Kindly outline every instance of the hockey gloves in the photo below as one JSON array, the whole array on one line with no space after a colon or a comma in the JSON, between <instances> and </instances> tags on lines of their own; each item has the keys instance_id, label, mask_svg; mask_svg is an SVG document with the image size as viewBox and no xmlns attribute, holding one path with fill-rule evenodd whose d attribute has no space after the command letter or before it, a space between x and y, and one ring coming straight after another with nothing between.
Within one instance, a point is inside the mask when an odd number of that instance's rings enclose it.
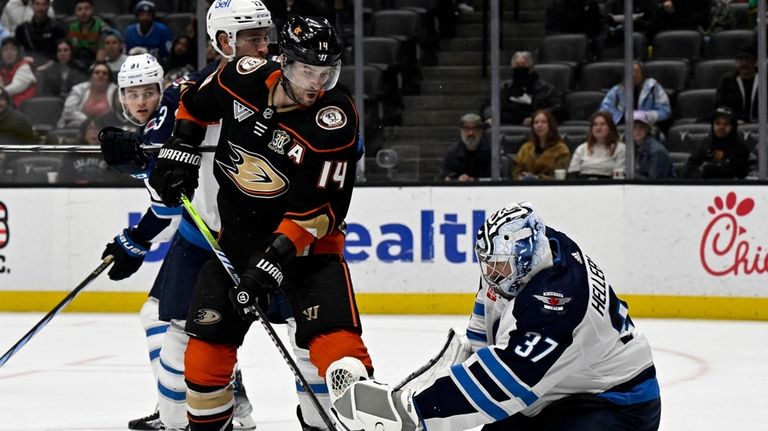
<instances>
[{"instance_id":1,"label":"hockey gloves","mask_svg":"<svg viewBox=\"0 0 768 431\"><path fill-rule=\"evenodd\" d=\"M121 233L114 238L111 242L107 244L101 258L104 259L107 255L112 255L114 259L112 267L108 273L110 280L121 280L129 277L139 269L150 246L149 242L138 241L131 237L131 229L124 229Z\"/></svg>"},{"instance_id":2,"label":"hockey gloves","mask_svg":"<svg viewBox=\"0 0 768 431\"><path fill-rule=\"evenodd\" d=\"M198 174L201 162L201 156L195 147L186 143L184 139L172 135L169 141L161 149L157 159L157 165L149 178L149 185L156 190L165 205L171 207L179 206L182 194L191 199L194 191L198 185Z\"/></svg>"},{"instance_id":3,"label":"hockey gloves","mask_svg":"<svg viewBox=\"0 0 768 431\"><path fill-rule=\"evenodd\" d=\"M107 164L118 171L140 179L147 178L151 169L151 158L141 149L138 135L113 126L109 126L102 129L99 133L98 137L101 144L101 149L102 155Z\"/></svg>"},{"instance_id":4,"label":"hockey gloves","mask_svg":"<svg viewBox=\"0 0 768 431\"><path fill-rule=\"evenodd\" d=\"M241 277L240 283L236 288L229 291L229 295L235 309L242 319L249 322L255 321L258 317L254 306L257 302L263 311L269 304L270 296L281 286L283 279L282 270L277 258L274 254L266 252L256 252L251 257L246 269Z\"/></svg>"}]
</instances>

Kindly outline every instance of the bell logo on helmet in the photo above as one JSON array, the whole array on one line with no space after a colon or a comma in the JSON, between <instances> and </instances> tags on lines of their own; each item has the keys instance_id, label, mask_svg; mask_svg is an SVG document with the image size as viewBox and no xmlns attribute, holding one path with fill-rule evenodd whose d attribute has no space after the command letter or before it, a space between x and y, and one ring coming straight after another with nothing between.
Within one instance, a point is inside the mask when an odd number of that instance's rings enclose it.
<instances>
[{"instance_id":1,"label":"bell logo on helmet","mask_svg":"<svg viewBox=\"0 0 768 431\"><path fill-rule=\"evenodd\" d=\"M219 9L220 8L226 8L230 6L231 0L218 0L215 5L215 8Z\"/></svg>"}]
</instances>

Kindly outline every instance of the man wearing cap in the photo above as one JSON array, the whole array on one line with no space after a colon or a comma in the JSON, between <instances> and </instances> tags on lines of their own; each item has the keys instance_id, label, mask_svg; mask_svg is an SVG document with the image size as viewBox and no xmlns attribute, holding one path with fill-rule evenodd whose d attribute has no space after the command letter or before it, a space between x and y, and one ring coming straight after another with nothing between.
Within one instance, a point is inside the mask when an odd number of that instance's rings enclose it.
<instances>
[{"instance_id":1,"label":"man wearing cap","mask_svg":"<svg viewBox=\"0 0 768 431\"><path fill-rule=\"evenodd\" d=\"M673 169L669 153L662 143L656 140L651 132L653 123L645 112L639 111L634 111L634 122L633 133L635 145L635 171L637 179L665 179L673 177Z\"/></svg>"},{"instance_id":2,"label":"man wearing cap","mask_svg":"<svg viewBox=\"0 0 768 431\"><path fill-rule=\"evenodd\" d=\"M150 54L154 55L161 63L167 60L174 37L171 31L166 25L155 20L156 12L155 4L148 0L142 0L137 3L134 9L134 13L137 19L137 22L128 26L125 31L125 46L128 51L137 46L146 48Z\"/></svg>"},{"instance_id":3,"label":"man wearing cap","mask_svg":"<svg viewBox=\"0 0 768 431\"><path fill-rule=\"evenodd\" d=\"M446 181L474 181L481 177L490 177L491 146L490 142L484 134L484 128L482 118L474 113L467 113L461 117L459 124L460 139L449 147L445 155L441 171L441 177Z\"/></svg>"},{"instance_id":4,"label":"man wearing cap","mask_svg":"<svg viewBox=\"0 0 768 431\"><path fill-rule=\"evenodd\" d=\"M118 73L122 64L126 61L127 56L124 52L124 45L122 35L118 30L110 28L104 31L102 36L101 47L98 52L97 59L105 61L114 73Z\"/></svg>"},{"instance_id":5,"label":"man wearing cap","mask_svg":"<svg viewBox=\"0 0 768 431\"><path fill-rule=\"evenodd\" d=\"M756 47L751 44L739 46L735 59L736 71L725 75L718 86L715 98L715 106L728 106L733 110L738 120L745 122L756 122L758 114L758 81L756 77L757 72Z\"/></svg>"}]
</instances>

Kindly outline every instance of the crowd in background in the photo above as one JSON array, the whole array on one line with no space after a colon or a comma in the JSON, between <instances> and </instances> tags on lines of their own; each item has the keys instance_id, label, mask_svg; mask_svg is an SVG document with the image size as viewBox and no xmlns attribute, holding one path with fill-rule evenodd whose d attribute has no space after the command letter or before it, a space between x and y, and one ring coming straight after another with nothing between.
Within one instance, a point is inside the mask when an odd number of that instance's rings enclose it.
<instances>
[{"instance_id":1,"label":"crowd in background","mask_svg":"<svg viewBox=\"0 0 768 431\"><path fill-rule=\"evenodd\" d=\"M0 17L0 144L99 144L89 130L108 125L134 127L123 118L114 78L127 54L148 52L158 57L171 80L198 66L196 26L193 1L173 0L156 4L148 0L123 0L121 9L98 10L93 0L7 0ZM756 40L733 48L734 68L720 79L712 112L693 121L709 125L708 138L682 158L668 147L669 129L677 122L674 91L646 73L644 63L654 46L648 41L633 67L634 101L625 100L622 79L604 89L604 97L592 116L580 119L585 131L576 143L558 130L573 120L567 106L568 90L559 89L537 72L537 52L516 51L510 61L511 73L500 86L501 124L528 127L527 136L502 158L503 180L524 181L566 178L624 178L625 154L623 120L626 103L634 104L635 177L643 179L696 178L742 178L755 174L757 149L747 147L736 130L757 118ZM401 94L419 94L420 68L436 64L440 41L454 36L458 15L476 10L483 2L451 0L423 1L430 26L421 30L412 55L393 73L393 65L377 65L383 72L384 90L380 92L384 104L365 132L373 137L389 124L397 125L405 114ZM727 29L739 28L728 5L739 0L634 0L633 27L649 41L666 30L691 29L705 37ZM548 34L584 33L589 38L589 61L598 60L603 53L623 44L623 0L551 0L543 26ZM4 182L57 182L81 184L126 182L108 170L98 154L0 153L0 180ZM487 131L490 124L490 99L476 112L461 116L457 140L447 144L437 181L467 181L490 177L491 144ZM293 14L325 16L341 28L347 45L351 47L353 14L350 0L305 1L299 0L264 0L278 26ZM367 142L368 156L375 158L377 147ZM754 22L755 1L750 1L750 22ZM209 48L206 60L213 60L216 54ZM373 3L384 5L395 1L381 0ZM718 128L718 118L729 123Z\"/></svg>"}]
</instances>

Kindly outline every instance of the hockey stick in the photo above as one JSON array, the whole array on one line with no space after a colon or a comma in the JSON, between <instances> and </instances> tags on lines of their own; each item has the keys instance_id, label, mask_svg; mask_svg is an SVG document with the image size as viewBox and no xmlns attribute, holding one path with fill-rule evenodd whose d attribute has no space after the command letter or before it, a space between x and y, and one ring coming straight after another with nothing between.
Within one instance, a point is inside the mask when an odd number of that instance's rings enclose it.
<instances>
[{"instance_id":1,"label":"hockey stick","mask_svg":"<svg viewBox=\"0 0 768 431\"><path fill-rule=\"evenodd\" d=\"M103 259L101 264L94 270L77 286L42 319L5 353L0 359L0 368L13 356L35 335L41 330L64 308L79 294L79 292L99 276L113 261L113 256L109 255Z\"/></svg>"},{"instance_id":2,"label":"hockey stick","mask_svg":"<svg viewBox=\"0 0 768 431\"><path fill-rule=\"evenodd\" d=\"M326 411L324 411L311 387L301 372L285 346L279 338L264 312L258 303L254 303L253 308L261 324L277 348L279 352L305 391L327 427L331 430L337 429ZM234 267L221 248L217 241L213 236L207 226L186 196L182 195L181 201L185 209L191 217L196 225L235 284L237 286L240 282L240 278Z\"/></svg>"},{"instance_id":3,"label":"hockey stick","mask_svg":"<svg viewBox=\"0 0 768 431\"><path fill-rule=\"evenodd\" d=\"M24 152L79 153L100 153L102 148L98 145L0 145L0 151L5 152ZM154 152L159 151L163 144L143 144L139 146L143 151ZM214 152L217 146L200 146L197 150L204 152Z\"/></svg>"}]
</instances>

